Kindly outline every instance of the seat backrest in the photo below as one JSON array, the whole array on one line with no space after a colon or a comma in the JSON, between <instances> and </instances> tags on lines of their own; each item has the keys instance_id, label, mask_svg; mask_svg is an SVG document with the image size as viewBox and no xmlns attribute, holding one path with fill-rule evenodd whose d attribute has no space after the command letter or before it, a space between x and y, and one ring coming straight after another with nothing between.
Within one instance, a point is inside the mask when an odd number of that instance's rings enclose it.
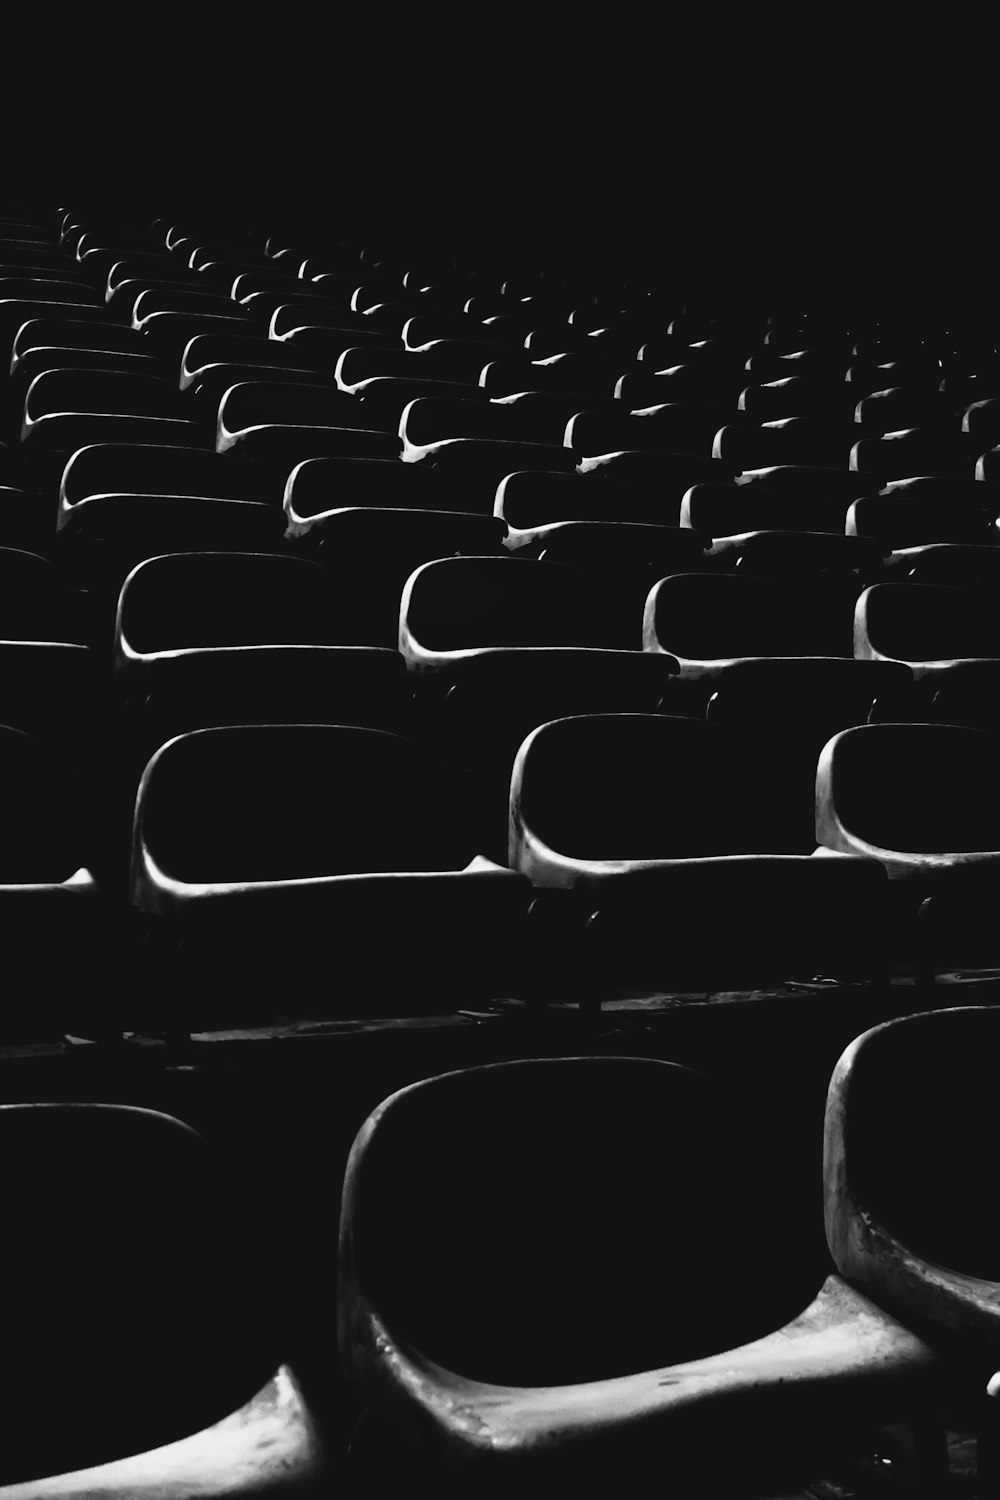
<instances>
[{"instance_id":1,"label":"seat backrest","mask_svg":"<svg viewBox=\"0 0 1000 1500\"><path fill-rule=\"evenodd\" d=\"M435 760L410 741L384 731L340 725L252 726L205 729L178 737L161 748L147 766L137 800L133 868L134 889L146 862L169 880L193 887L286 882L362 873L462 869L476 852L462 823L460 799ZM308 788L308 796L289 800L289 786Z\"/></svg>"},{"instance_id":2,"label":"seat backrest","mask_svg":"<svg viewBox=\"0 0 1000 1500\"><path fill-rule=\"evenodd\" d=\"M280 506L284 475L278 476L248 464L236 465L225 456L197 449L141 444L120 444L96 443L78 449L65 464L59 487L60 512L92 495L108 493L168 494L267 502Z\"/></svg>"},{"instance_id":3,"label":"seat backrest","mask_svg":"<svg viewBox=\"0 0 1000 1500\"><path fill-rule=\"evenodd\" d=\"M261 554L190 552L153 557L137 565L123 585L116 627L116 659L121 666L121 655L142 657L189 648L267 644L337 644L333 625L329 576L318 564L304 559Z\"/></svg>"},{"instance_id":4,"label":"seat backrest","mask_svg":"<svg viewBox=\"0 0 1000 1500\"><path fill-rule=\"evenodd\" d=\"M999 744L993 735L973 728L932 724L871 724L840 731L823 750L817 774L817 838L831 848L837 824L851 837L881 850L933 854L1000 851L1000 800L995 771Z\"/></svg>"},{"instance_id":5,"label":"seat backrest","mask_svg":"<svg viewBox=\"0 0 1000 1500\"><path fill-rule=\"evenodd\" d=\"M647 649L663 649L680 658L704 662L742 657L811 656L852 656L853 605L859 589L855 579L821 575L807 579L774 579L734 574L707 575L681 574L662 579L653 589L646 604L644 635Z\"/></svg>"},{"instance_id":6,"label":"seat backrest","mask_svg":"<svg viewBox=\"0 0 1000 1500\"><path fill-rule=\"evenodd\" d=\"M1000 611L990 590L913 584L882 583L871 586L858 599L855 622L855 654L859 657L880 656L916 664L960 658L1000 656Z\"/></svg>"},{"instance_id":7,"label":"seat backrest","mask_svg":"<svg viewBox=\"0 0 1000 1500\"><path fill-rule=\"evenodd\" d=\"M890 1299L888 1305L940 1328L979 1327L980 1333L995 1337L994 1287L1000 1275L990 1193L984 1190L991 1163L993 1082L1000 1012L986 1006L940 1010L890 1021L859 1036L841 1057L831 1080L826 1112L825 1181L827 1237L839 1269ZM903 1279L877 1260L894 1244L909 1258L931 1263L926 1281L916 1270ZM969 1279L962 1289L944 1286L951 1272ZM979 1313L963 1313L958 1305L963 1290ZM862 1214L870 1227L863 1241L856 1232ZM865 1240L877 1254L865 1253Z\"/></svg>"},{"instance_id":8,"label":"seat backrest","mask_svg":"<svg viewBox=\"0 0 1000 1500\"><path fill-rule=\"evenodd\" d=\"M725 1100L702 1076L670 1064L629 1059L571 1058L481 1067L416 1084L385 1101L361 1130L348 1165L342 1215L342 1271L346 1285L375 1308L396 1337L444 1367L473 1379L530 1386L610 1377L681 1360L717 1337L736 1309L722 1266L723 1228L740 1198L733 1177L737 1154ZM663 1235L664 1214L697 1220L698 1236ZM663 1143L682 1131L696 1149L663 1154ZM496 1268L487 1296L481 1279L485 1265Z\"/></svg>"}]
</instances>

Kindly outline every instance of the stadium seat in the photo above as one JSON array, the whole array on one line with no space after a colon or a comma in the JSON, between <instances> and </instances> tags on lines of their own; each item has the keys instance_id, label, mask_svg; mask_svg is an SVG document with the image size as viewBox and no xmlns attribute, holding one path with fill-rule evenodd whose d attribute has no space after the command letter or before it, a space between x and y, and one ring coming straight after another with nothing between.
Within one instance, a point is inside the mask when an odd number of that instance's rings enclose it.
<instances>
[{"instance_id":1,"label":"stadium seat","mask_svg":"<svg viewBox=\"0 0 1000 1500\"><path fill-rule=\"evenodd\" d=\"M282 1362L284 1336L273 1306L244 1316L254 1292L245 1251L247 1178L237 1158L223 1150L213 1151L191 1127L154 1110L117 1103L8 1103L0 1107L0 1132L9 1212L33 1232L5 1237L2 1261L5 1278L20 1291L7 1313L2 1399L10 1420L0 1478L4 1494L49 1497L92 1494L162 1495L165 1487L212 1496L298 1488L321 1480L325 1467L320 1433L293 1372ZM67 1262L67 1225L87 1223Z\"/></svg>"},{"instance_id":2,"label":"stadium seat","mask_svg":"<svg viewBox=\"0 0 1000 1500\"><path fill-rule=\"evenodd\" d=\"M969 586L982 588L993 587L1000 579L1000 549L995 546L940 543L899 549L891 553L887 559L885 575L886 581L906 580L914 583L958 587Z\"/></svg>"},{"instance_id":3,"label":"stadium seat","mask_svg":"<svg viewBox=\"0 0 1000 1500\"><path fill-rule=\"evenodd\" d=\"M730 661L756 657L851 656L853 609L860 585L849 577L826 576L780 578L728 575L677 574L658 582L647 597L642 628L643 650L664 651L678 659L684 676L711 677Z\"/></svg>"},{"instance_id":4,"label":"stadium seat","mask_svg":"<svg viewBox=\"0 0 1000 1500\"><path fill-rule=\"evenodd\" d=\"M881 574L883 560L888 552L888 544L877 539L809 531L756 530L719 538L713 543L709 556L720 570L777 577L821 573L857 573L864 581ZM699 487L694 487L690 494L694 494Z\"/></svg>"},{"instance_id":5,"label":"stadium seat","mask_svg":"<svg viewBox=\"0 0 1000 1500\"><path fill-rule=\"evenodd\" d=\"M878 494L861 497L849 507L845 521L847 535L879 537L889 542L894 550L939 543L986 545L994 544L997 536L995 522L1000 512L1000 496L994 496L990 485L967 481L922 476L886 485Z\"/></svg>"},{"instance_id":6,"label":"stadium seat","mask_svg":"<svg viewBox=\"0 0 1000 1500\"><path fill-rule=\"evenodd\" d=\"M662 484L630 485L624 479L619 483L604 479L582 482L580 475L515 470L502 478L495 491L494 512L509 528L509 546L522 546L540 539L552 525L572 522L627 523L678 529L679 497L672 499L687 476L683 472L677 482L671 483L668 468Z\"/></svg>"},{"instance_id":7,"label":"stadium seat","mask_svg":"<svg viewBox=\"0 0 1000 1500\"><path fill-rule=\"evenodd\" d=\"M122 587L115 630L114 667L126 691L131 680L134 694L144 692L147 677L160 658L193 649L269 645L338 645L329 577L316 563L303 559L270 555L198 552L169 554L148 559L134 567Z\"/></svg>"},{"instance_id":8,"label":"stadium seat","mask_svg":"<svg viewBox=\"0 0 1000 1500\"><path fill-rule=\"evenodd\" d=\"M572 1057L475 1067L409 1085L382 1102L361 1128L348 1163L341 1214L339 1331L342 1357L380 1423L383 1448L402 1448L398 1472L424 1472L439 1492L509 1493L512 1484L535 1492L561 1482L613 1483L624 1467L646 1471L654 1461L687 1493L696 1479L725 1490L734 1476L768 1494L765 1476L811 1463L862 1413L905 1407L926 1391L937 1364L927 1346L834 1276L808 1290L780 1272L746 1239L734 1263L730 1225L741 1220L756 1133L726 1089L683 1067L647 1059ZM696 1238L661 1236L665 1202L700 1229ZM666 1155L654 1143L681 1135L687 1148ZM525 1233L541 1254L523 1255ZM483 1265L497 1270L484 1293Z\"/></svg>"},{"instance_id":9,"label":"stadium seat","mask_svg":"<svg viewBox=\"0 0 1000 1500\"><path fill-rule=\"evenodd\" d=\"M480 489L491 484L495 488L506 475L521 470L569 473L575 468L575 454L557 445L489 439L453 438L431 443L419 448L404 449L400 456L404 461L423 464L456 482L463 481Z\"/></svg>"},{"instance_id":10,"label":"stadium seat","mask_svg":"<svg viewBox=\"0 0 1000 1500\"><path fill-rule=\"evenodd\" d=\"M506 864L509 793L512 767L520 744L539 723L573 714L612 712L656 713L669 698L676 667L670 658L633 651L539 647L527 650L514 647L469 654L449 667L446 692L432 701L418 700L417 715L422 739L472 777L484 833L489 839L482 852Z\"/></svg>"},{"instance_id":11,"label":"stadium seat","mask_svg":"<svg viewBox=\"0 0 1000 1500\"><path fill-rule=\"evenodd\" d=\"M252 434L264 427L285 424L300 428L313 426L358 429L371 428L371 419L358 399L336 389L332 384L277 382L254 378L231 385L224 393L218 407L215 435L216 452L223 453L254 441Z\"/></svg>"},{"instance_id":12,"label":"stadium seat","mask_svg":"<svg viewBox=\"0 0 1000 1500\"><path fill-rule=\"evenodd\" d=\"M225 456L203 449L122 443L89 444L75 451L66 464L59 482L59 512L63 526L72 507L88 498L105 494L164 494L271 503L279 509L287 470L280 466L276 472L264 465L236 464Z\"/></svg>"},{"instance_id":13,"label":"stadium seat","mask_svg":"<svg viewBox=\"0 0 1000 1500\"><path fill-rule=\"evenodd\" d=\"M286 482L283 502L289 536L305 536L331 512L346 508L366 507L441 511L471 512L476 496L475 488L449 481L447 477L423 466L403 465L392 461L333 457L305 459L292 469Z\"/></svg>"},{"instance_id":14,"label":"stadium seat","mask_svg":"<svg viewBox=\"0 0 1000 1500\"><path fill-rule=\"evenodd\" d=\"M321 1017L446 1012L475 995L505 993L522 958L516 932L525 915L530 890L522 878L479 857L461 781L413 742L383 731L346 726L255 726L207 729L180 736L158 749L144 772L136 803L132 888L137 909L160 919L155 935L174 981L162 994L181 1026L188 1017L272 1015L288 982L287 924L294 924L304 985L293 1001L296 1013ZM212 981L212 972L224 957L240 984L223 997ZM171 944L184 937L177 959L185 988L170 960Z\"/></svg>"},{"instance_id":15,"label":"stadium seat","mask_svg":"<svg viewBox=\"0 0 1000 1500\"><path fill-rule=\"evenodd\" d=\"M950 1377L946 1397L952 1420L979 1437L978 1470L980 1486L995 1473L996 1437L991 1398L995 1377L996 1323L994 1237L987 1194L983 1192L990 1138L991 1077L1000 1015L990 1006L960 1006L887 1021L859 1035L840 1057L830 1081L825 1113L824 1184L826 1234L831 1254L841 1274L920 1335L947 1359Z\"/></svg>"},{"instance_id":16,"label":"stadium seat","mask_svg":"<svg viewBox=\"0 0 1000 1500\"><path fill-rule=\"evenodd\" d=\"M719 425L720 413L709 408L703 409L690 403L675 403L632 410L621 414L583 410L571 417L565 429L564 445L582 457L591 457L619 450L648 451L677 454L690 454L705 458L712 452L712 442Z\"/></svg>"},{"instance_id":17,"label":"stadium seat","mask_svg":"<svg viewBox=\"0 0 1000 1500\"><path fill-rule=\"evenodd\" d=\"M982 657L1000 657L1000 614L994 596L987 590L904 583L879 583L867 588L857 600L854 629L854 653L858 658L907 662L916 676L933 675L955 660Z\"/></svg>"},{"instance_id":18,"label":"stadium seat","mask_svg":"<svg viewBox=\"0 0 1000 1500\"><path fill-rule=\"evenodd\" d=\"M468 376L468 362L449 360L450 344L446 341L431 342L420 350L393 349L380 347L350 347L343 351L336 362L335 379L340 390L352 391L360 384L374 378L390 378L399 380L424 379L467 385L471 392L480 389L477 383L478 376Z\"/></svg>"},{"instance_id":19,"label":"stadium seat","mask_svg":"<svg viewBox=\"0 0 1000 1500\"><path fill-rule=\"evenodd\" d=\"M929 724L871 724L838 732L825 746L818 765L816 798L817 838L828 848L879 858L893 879L923 880L929 887L956 884L975 889L976 881L995 883L1000 864L1000 809L995 790L996 742L991 734L967 727Z\"/></svg>"},{"instance_id":20,"label":"stadium seat","mask_svg":"<svg viewBox=\"0 0 1000 1500\"><path fill-rule=\"evenodd\" d=\"M740 392L737 407L750 421L764 422L799 416L823 415L844 418L853 415L857 395L846 387L844 380L818 376L787 376L780 379L746 387Z\"/></svg>"},{"instance_id":21,"label":"stadium seat","mask_svg":"<svg viewBox=\"0 0 1000 1500\"><path fill-rule=\"evenodd\" d=\"M972 435L958 430L943 432L932 427L913 427L885 433L881 437L863 438L855 443L850 452L849 468L858 472L876 475L883 481L923 475L935 475L972 479L978 456L982 450Z\"/></svg>"},{"instance_id":22,"label":"stadium seat","mask_svg":"<svg viewBox=\"0 0 1000 1500\"><path fill-rule=\"evenodd\" d=\"M400 600L399 649L411 672L422 673L444 669L477 652L503 647L597 647L622 650L641 648L640 610L630 615L613 585L598 586L589 574L554 564L508 558L449 557L426 563L415 570L407 581Z\"/></svg>"}]
</instances>

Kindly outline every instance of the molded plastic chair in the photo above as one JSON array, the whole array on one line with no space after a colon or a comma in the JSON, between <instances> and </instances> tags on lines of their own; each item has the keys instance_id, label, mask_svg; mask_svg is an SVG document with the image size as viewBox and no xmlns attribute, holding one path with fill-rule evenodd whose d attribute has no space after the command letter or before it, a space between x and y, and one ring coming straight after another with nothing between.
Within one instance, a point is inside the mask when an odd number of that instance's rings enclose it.
<instances>
[{"instance_id":1,"label":"molded plastic chair","mask_svg":"<svg viewBox=\"0 0 1000 1500\"><path fill-rule=\"evenodd\" d=\"M789 531L763 529L718 538L708 554L720 569L774 577L821 573L858 574L864 578L880 573L882 563L888 552L888 544L879 539L806 531Z\"/></svg>"},{"instance_id":2,"label":"molded plastic chair","mask_svg":"<svg viewBox=\"0 0 1000 1500\"><path fill-rule=\"evenodd\" d=\"M630 485L607 480L591 481L580 475L515 470L502 478L496 489L493 505L494 514L507 524L511 548L540 540L553 525L569 522L612 523L629 523L677 529L679 502L675 495L676 486L669 484Z\"/></svg>"},{"instance_id":3,"label":"molded plastic chair","mask_svg":"<svg viewBox=\"0 0 1000 1500\"><path fill-rule=\"evenodd\" d=\"M919 969L927 978L940 968L1000 968L1000 953L993 916L1000 882L1000 817L995 782L998 737L974 728L926 723L869 725L841 732L824 747L816 773L816 833L824 847L879 858L893 883L895 909L907 927Z\"/></svg>"},{"instance_id":4,"label":"molded plastic chair","mask_svg":"<svg viewBox=\"0 0 1000 1500\"><path fill-rule=\"evenodd\" d=\"M460 779L413 743L383 731L339 725L285 725L206 729L178 737L159 749L145 770L137 797L132 876L133 900L141 911L164 918L153 937L163 944L167 968L177 961L186 987L179 989L176 972L161 1002L180 1026L190 1017L253 1016L281 1011L320 1016L450 1011L474 995L512 993L522 961L521 928L530 894L524 879L481 858ZM288 994L289 928L295 932L295 961L305 982ZM213 970L221 961L239 979L224 997L212 983Z\"/></svg>"},{"instance_id":5,"label":"molded plastic chair","mask_svg":"<svg viewBox=\"0 0 1000 1500\"><path fill-rule=\"evenodd\" d=\"M1000 498L994 497L991 486L973 481L941 480L923 476L887 486L878 494L860 498L850 506L845 519L845 529L848 535L879 537L889 541L893 550L941 542L988 545L996 542L995 520L1000 511Z\"/></svg>"},{"instance_id":6,"label":"molded plastic chair","mask_svg":"<svg viewBox=\"0 0 1000 1500\"><path fill-rule=\"evenodd\" d=\"M850 499L810 493L807 486L802 489L753 487L734 484L699 483L692 486L683 494L678 521L682 527L693 527L716 537L725 537L753 532L769 531L843 535Z\"/></svg>"},{"instance_id":7,"label":"molded plastic chair","mask_svg":"<svg viewBox=\"0 0 1000 1500\"><path fill-rule=\"evenodd\" d=\"M943 432L934 427L914 427L886 433L879 437L863 438L851 448L849 466L854 471L877 474L883 481L919 475L934 475L972 478L981 447L971 435L960 431Z\"/></svg>"},{"instance_id":8,"label":"molded plastic chair","mask_svg":"<svg viewBox=\"0 0 1000 1500\"><path fill-rule=\"evenodd\" d=\"M854 654L859 658L907 662L917 677L937 673L952 662L973 657L1000 657L1000 609L990 590L912 584L882 583L867 588L857 600L854 629Z\"/></svg>"},{"instance_id":9,"label":"molded plastic chair","mask_svg":"<svg viewBox=\"0 0 1000 1500\"><path fill-rule=\"evenodd\" d=\"M962 1410L971 1430L979 1433L979 1485L991 1484L996 1464L995 1404L985 1393L995 1385L998 1276L991 1197L986 1189L992 1162L992 1106L1000 1013L992 1007L958 1007L895 1019L866 1031L847 1048L832 1074L826 1105L824 1153L825 1228L831 1253L841 1275L922 1336L946 1362L948 1408Z\"/></svg>"},{"instance_id":10,"label":"molded plastic chair","mask_svg":"<svg viewBox=\"0 0 1000 1500\"><path fill-rule=\"evenodd\" d=\"M675 403L648 407L621 414L582 410L572 417L566 425L564 444L581 457L595 456L618 450L646 451L662 453L685 454L707 457L711 454L713 437L719 426L720 415L717 410L703 409L691 403Z\"/></svg>"},{"instance_id":11,"label":"molded plastic chair","mask_svg":"<svg viewBox=\"0 0 1000 1500\"><path fill-rule=\"evenodd\" d=\"M384 460L326 457L303 460L293 468L286 481L283 504L289 535L300 537L325 524L324 517L345 508L405 509L470 513L476 495L469 487L449 481L447 477L431 469Z\"/></svg>"},{"instance_id":12,"label":"molded plastic chair","mask_svg":"<svg viewBox=\"0 0 1000 1500\"><path fill-rule=\"evenodd\" d=\"M0 1136L8 1212L31 1233L6 1235L1 1259L6 1283L19 1289L5 1316L5 1358L0 1382L8 1419L0 1484L4 1497L160 1496L171 1491L216 1496L300 1489L328 1475L320 1434L292 1371L280 1362L282 1338L269 1305L246 1317L255 1297L245 1241L250 1228L239 1165L215 1155L192 1129L167 1115L122 1104L42 1103L0 1105ZM81 1223L87 1226L67 1254L67 1233Z\"/></svg>"},{"instance_id":13,"label":"molded plastic chair","mask_svg":"<svg viewBox=\"0 0 1000 1500\"><path fill-rule=\"evenodd\" d=\"M596 647L622 650L639 649L641 637L638 611L630 618L610 584L598 585L586 574L551 563L487 557L449 557L426 563L409 576L401 596L399 619L399 649L410 671L421 673L445 668L477 652L504 647Z\"/></svg>"},{"instance_id":14,"label":"molded plastic chair","mask_svg":"<svg viewBox=\"0 0 1000 1500\"><path fill-rule=\"evenodd\" d=\"M253 378L230 386L224 393L218 406L215 445L219 453L238 448L262 425L287 424L299 427L324 426L342 428L370 428L373 422L358 399L329 385L315 383L275 382Z\"/></svg>"},{"instance_id":15,"label":"molded plastic chair","mask_svg":"<svg viewBox=\"0 0 1000 1500\"><path fill-rule=\"evenodd\" d=\"M730 1226L742 1218L754 1134L723 1091L689 1069L647 1059L575 1057L478 1067L413 1084L385 1100L363 1125L349 1158L341 1214L340 1346L345 1365L393 1442L402 1440L401 1473L429 1458L434 1480L491 1494L573 1479L606 1482L656 1461L688 1492L698 1474L715 1493L728 1474L768 1492L764 1475L814 1461L861 1412L905 1406L924 1390L936 1364L928 1348L834 1276L813 1292L784 1276L747 1241L734 1258ZM696 1237L662 1235L665 1210L699 1226ZM684 1139L684 1148L664 1152L663 1141Z\"/></svg>"},{"instance_id":16,"label":"molded plastic chair","mask_svg":"<svg viewBox=\"0 0 1000 1500\"><path fill-rule=\"evenodd\" d=\"M503 526L492 517L445 512L344 508L327 514L309 536L327 576L332 615L339 643L397 647L399 636L401 595L412 572L423 564L439 558L480 558L502 560Z\"/></svg>"},{"instance_id":17,"label":"molded plastic chair","mask_svg":"<svg viewBox=\"0 0 1000 1500\"><path fill-rule=\"evenodd\" d=\"M858 593L858 580L836 575L778 579L737 575L679 574L660 580L651 591L644 607L643 650L665 651L679 659L684 676L711 676L733 660L756 657L808 657L851 656L853 610Z\"/></svg>"},{"instance_id":18,"label":"molded plastic chair","mask_svg":"<svg viewBox=\"0 0 1000 1500\"><path fill-rule=\"evenodd\" d=\"M318 564L301 558L221 552L189 552L157 556L138 564L127 577L121 589L115 628L114 668L125 684L149 673L160 658L200 648L272 645L337 645L338 641L329 576Z\"/></svg>"},{"instance_id":19,"label":"molded plastic chair","mask_svg":"<svg viewBox=\"0 0 1000 1500\"><path fill-rule=\"evenodd\" d=\"M905 580L916 584L987 588L995 587L1000 580L1000 548L995 546L940 543L901 549L892 552L886 562L886 581Z\"/></svg>"}]
</instances>

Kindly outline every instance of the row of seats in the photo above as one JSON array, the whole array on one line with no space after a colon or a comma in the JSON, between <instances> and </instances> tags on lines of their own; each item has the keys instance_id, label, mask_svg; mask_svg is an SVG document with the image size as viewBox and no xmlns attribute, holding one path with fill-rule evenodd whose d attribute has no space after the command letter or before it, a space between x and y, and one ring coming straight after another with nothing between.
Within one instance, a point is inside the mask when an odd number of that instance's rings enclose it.
<instances>
[{"instance_id":1,"label":"row of seats","mask_svg":"<svg viewBox=\"0 0 1000 1500\"><path fill-rule=\"evenodd\" d=\"M583 1056L502 1063L421 1079L385 1097L360 1128L347 1164L339 1216L339 1352L367 1410L349 1458L332 1445L334 1387L297 1378L279 1299L260 1299L253 1243L280 1257L278 1237L251 1207L250 1167L176 1119L151 1109L105 1104L0 1105L6 1207L34 1233L5 1237L4 1276L20 1293L10 1310L3 1382L8 1421L0 1474L3 1496L194 1493L386 1493L406 1475L443 1493L548 1493L558 1482L608 1482L653 1463L685 1492L767 1494L809 1475L878 1422L912 1422L926 1485L944 1481L943 1419L958 1412L980 1436L981 1483L996 1464L993 1224L981 1190L990 1155L990 1083L999 1016L994 1008L957 1008L891 1021L859 1035L835 1066L826 1102L822 1184L830 1273L804 1279L783 1253L780 1206L766 1236L736 1230L757 1223L771 1174L739 1092L707 1073L651 1058ZM71 1215L90 1224L67 1265L65 1225ZM51 1299L68 1275L85 1293Z\"/></svg>"}]
</instances>

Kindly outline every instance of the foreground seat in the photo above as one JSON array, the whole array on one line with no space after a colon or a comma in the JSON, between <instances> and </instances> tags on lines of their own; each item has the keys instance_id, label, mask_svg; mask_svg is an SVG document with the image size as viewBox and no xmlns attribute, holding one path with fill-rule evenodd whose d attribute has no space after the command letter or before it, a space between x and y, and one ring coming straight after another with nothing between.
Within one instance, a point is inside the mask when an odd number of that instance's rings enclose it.
<instances>
[{"instance_id":1,"label":"foreground seat","mask_svg":"<svg viewBox=\"0 0 1000 1500\"><path fill-rule=\"evenodd\" d=\"M189 1126L155 1111L116 1104L6 1104L0 1107L0 1139L8 1210L30 1233L6 1235L0 1260L6 1284L19 1289L5 1316L5 1353L0 1381L9 1426L5 1432L0 1491L4 1497L162 1496L167 1490L213 1496L294 1490L321 1479L325 1466L319 1432L291 1370L281 1362L284 1341L271 1305L245 1316L254 1299L244 1236L249 1232L240 1164L216 1156ZM87 1224L67 1257L68 1226Z\"/></svg>"},{"instance_id":2,"label":"foreground seat","mask_svg":"<svg viewBox=\"0 0 1000 1500\"><path fill-rule=\"evenodd\" d=\"M400 1474L427 1460L438 1492L543 1493L561 1478L602 1479L657 1462L689 1493L698 1475L713 1494L735 1475L750 1489L786 1466L814 1462L862 1412L907 1407L935 1369L931 1351L836 1277L807 1289L780 1272L746 1239L736 1256L731 1233L745 1202L744 1154L755 1135L722 1090L684 1067L638 1058L567 1058L479 1067L414 1084L385 1100L361 1128L348 1163L341 1218L340 1346L345 1365L383 1426L383 1447L403 1443ZM662 1234L665 1211L699 1227L697 1236ZM663 1142L685 1143L665 1154Z\"/></svg>"},{"instance_id":3,"label":"foreground seat","mask_svg":"<svg viewBox=\"0 0 1000 1500\"><path fill-rule=\"evenodd\" d=\"M997 1464L995 1406L985 1392L995 1384L998 1280L995 1227L989 1193L984 1191L991 1164L993 1082L1000 1012L985 1006L948 1009L893 1020L863 1033L843 1053L831 1077L825 1116L824 1189L827 1242L838 1270L848 1281L922 1335L948 1362L948 1404L953 1419L979 1435L978 1478L984 1490L994 1482Z\"/></svg>"}]
</instances>

